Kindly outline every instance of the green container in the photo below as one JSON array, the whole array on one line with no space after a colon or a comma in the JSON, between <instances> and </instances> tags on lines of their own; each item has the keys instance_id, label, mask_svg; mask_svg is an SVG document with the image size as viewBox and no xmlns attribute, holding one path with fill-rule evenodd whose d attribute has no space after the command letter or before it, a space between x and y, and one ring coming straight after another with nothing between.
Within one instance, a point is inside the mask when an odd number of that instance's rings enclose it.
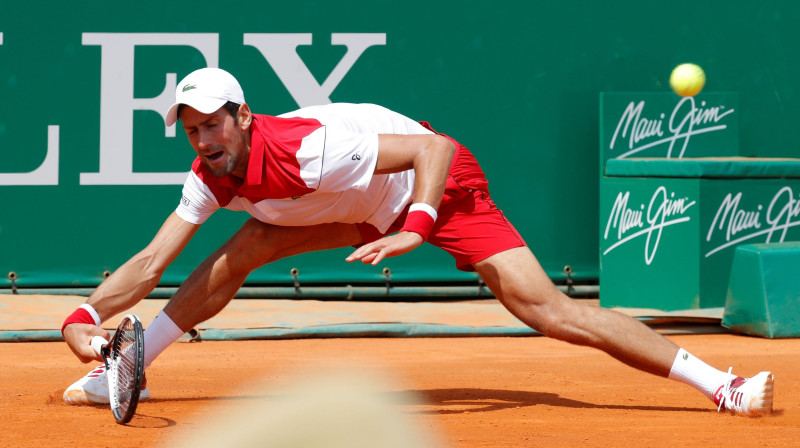
<instances>
[{"instance_id":1,"label":"green container","mask_svg":"<svg viewBox=\"0 0 800 448\"><path fill-rule=\"evenodd\" d=\"M746 178L746 166L731 165L744 171L741 178L663 177L606 177L601 187L600 211L601 305L672 310L721 307L725 305L730 268L736 247L742 244L800 240L800 211L798 199L800 178ZM675 160L673 164L678 172L684 170L683 164L693 162Z\"/></svg>"},{"instance_id":2,"label":"green container","mask_svg":"<svg viewBox=\"0 0 800 448\"><path fill-rule=\"evenodd\" d=\"M731 275L722 324L734 332L771 338L800 337L800 264L800 242L744 245L736 249L731 271Z\"/></svg>"}]
</instances>

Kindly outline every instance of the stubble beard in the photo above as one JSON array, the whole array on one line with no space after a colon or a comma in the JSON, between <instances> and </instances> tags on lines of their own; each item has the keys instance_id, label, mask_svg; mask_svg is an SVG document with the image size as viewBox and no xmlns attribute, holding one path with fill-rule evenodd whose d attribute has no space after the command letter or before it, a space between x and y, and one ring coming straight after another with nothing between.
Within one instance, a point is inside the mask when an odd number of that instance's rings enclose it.
<instances>
[{"instance_id":1,"label":"stubble beard","mask_svg":"<svg viewBox=\"0 0 800 448\"><path fill-rule=\"evenodd\" d=\"M238 161L238 157L225 151L224 156L228 158L224 166L215 165L217 166L211 166L204 158L203 162L209 170L214 176L219 178L226 177L231 174L236 168Z\"/></svg>"}]
</instances>

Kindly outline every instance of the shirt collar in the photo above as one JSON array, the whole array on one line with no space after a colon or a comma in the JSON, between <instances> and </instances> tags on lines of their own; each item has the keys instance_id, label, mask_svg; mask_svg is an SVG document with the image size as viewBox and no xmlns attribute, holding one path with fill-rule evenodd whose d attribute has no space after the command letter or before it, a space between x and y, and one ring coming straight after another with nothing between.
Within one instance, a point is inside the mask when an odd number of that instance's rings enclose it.
<instances>
[{"instance_id":1,"label":"shirt collar","mask_svg":"<svg viewBox=\"0 0 800 448\"><path fill-rule=\"evenodd\" d=\"M246 175L242 186L253 186L260 185L266 176L264 160L264 152L267 150L261 130L261 118L253 114L253 118L250 127L250 150Z\"/></svg>"}]
</instances>

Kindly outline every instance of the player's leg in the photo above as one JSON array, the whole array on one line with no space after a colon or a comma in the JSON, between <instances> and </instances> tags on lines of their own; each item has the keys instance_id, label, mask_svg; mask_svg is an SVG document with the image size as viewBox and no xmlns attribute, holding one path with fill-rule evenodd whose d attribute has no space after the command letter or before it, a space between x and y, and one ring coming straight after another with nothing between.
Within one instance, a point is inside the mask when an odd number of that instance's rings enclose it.
<instances>
[{"instance_id":1,"label":"player's leg","mask_svg":"<svg viewBox=\"0 0 800 448\"><path fill-rule=\"evenodd\" d=\"M283 227L273 226L251 219L245 223L241 229L194 270L161 312L145 331L145 361L146 367L172 343L193 327L219 313L232 299L250 272L267 263L290 256L302 253L356 245L363 241L356 224L327 224L304 227ZM99 366L66 389L63 399L69 404L85 404L108 403L108 389L104 366ZM149 388L143 388L140 400L147 400L150 396Z\"/></svg>"},{"instance_id":2,"label":"player's leg","mask_svg":"<svg viewBox=\"0 0 800 448\"><path fill-rule=\"evenodd\" d=\"M518 247L495 255L474 265L488 286L507 309L524 323L550 337L575 344L589 346L600 349L630 366L661 376L667 376L679 349L676 345L638 321L623 314L570 299L556 288L527 247Z\"/></svg>"},{"instance_id":3,"label":"player's leg","mask_svg":"<svg viewBox=\"0 0 800 448\"><path fill-rule=\"evenodd\" d=\"M261 266L280 259L298 254L356 245L362 241L356 225L335 223L300 227L289 227L273 226L250 218L239 231L195 269L164 308L165 312L182 331L188 331L196 325L214 316L228 304L250 273Z\"/></svg>"},{"instance_id":4,"label":"player's leg","mask_svg":"<svg viewBox=\"0 0 800 448\"><path fill-rule=\"evenodd\" d=\"M273 226L250 218L237 233L199 265L185 281L145 332L145 363L148 367L156 357L173 342L190 329L220 312L232 299L250 273L261 266L279 259L302 253L355 245L361 242L362 238L356 225L335 223L300 227Z\"/></svg>"},{"instance_id":5,"label":"player's leg","mask_svg":"<svg viewBox=\"0 0 800 448\"><path fill-rule=\"evenodd\" d=\"M509 311L526 324L550 337L572 343L596 348L637 369L680 381L695 387L720 406L732 411L753 416L771 413L773 377L770 372L762 372L752 378L746 379L723 372L708 365L635 319L617 312L572 300L556 288L527 247L517 247L491 256L473 265L496 296Z\"/></svg>"}]
</instances>

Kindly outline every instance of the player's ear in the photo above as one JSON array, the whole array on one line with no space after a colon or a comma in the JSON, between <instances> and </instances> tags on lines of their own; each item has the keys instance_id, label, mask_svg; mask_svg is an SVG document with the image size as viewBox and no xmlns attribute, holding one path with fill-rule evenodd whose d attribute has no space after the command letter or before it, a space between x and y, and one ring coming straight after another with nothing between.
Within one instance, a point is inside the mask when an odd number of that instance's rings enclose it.
<instances>
[{"instance_id":1,"label":"player's ear","mask_svg":"<svg viewBox=\"0 0 800 448\"><path fill-rule=\"evenodd\" d=\"M242 130L248 130L251 124L252 120L252 113L247 104L245 103L240 106L238 110L237 115L238 122Z\"/></svg>"}]
</instances>

